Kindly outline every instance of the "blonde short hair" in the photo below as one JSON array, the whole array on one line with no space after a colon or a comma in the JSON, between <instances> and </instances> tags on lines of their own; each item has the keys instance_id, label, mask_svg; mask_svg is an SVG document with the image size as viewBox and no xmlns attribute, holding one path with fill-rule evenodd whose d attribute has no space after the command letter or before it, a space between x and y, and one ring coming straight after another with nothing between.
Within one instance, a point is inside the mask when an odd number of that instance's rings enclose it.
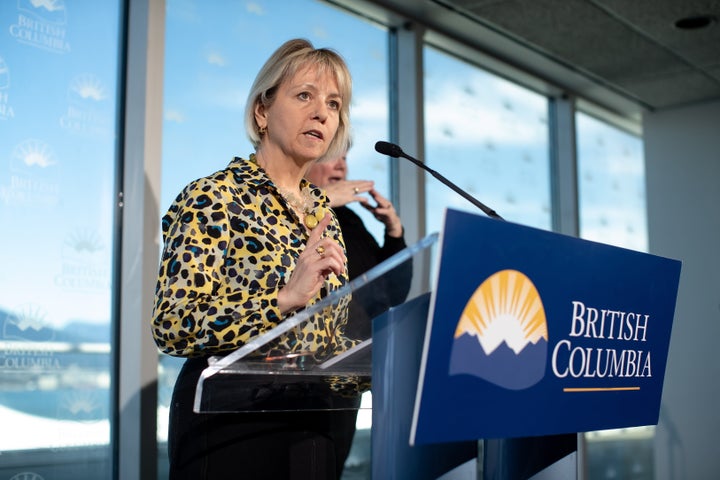
<instances>
[{"instance_id":1,"label":"blonde short hair","mask_svg":"<svg viewBox=\"0 0 720 480\"><path fill-rule=\"evenodd\" d=\"M322 72L330 71L333 75L338 87L340 96L342 101L339 113L339 123L337 131L324 157L333 158L343 153L349 142L350 136L350 128L349 111L352 93L352 79L348 68L343 58L335 51L327 48L315 49L309 41L304 39L294 39L286 42L277 49L265 63L257 75L249 93L245 109L245 126L246 132L253 146L257 149L261 141L261 137L255 117L255 105L262 104L267 108L273 104L277 90L281 83L295 75L301 69L307 67L316 67Z\"/></svg>"}]
</instances>

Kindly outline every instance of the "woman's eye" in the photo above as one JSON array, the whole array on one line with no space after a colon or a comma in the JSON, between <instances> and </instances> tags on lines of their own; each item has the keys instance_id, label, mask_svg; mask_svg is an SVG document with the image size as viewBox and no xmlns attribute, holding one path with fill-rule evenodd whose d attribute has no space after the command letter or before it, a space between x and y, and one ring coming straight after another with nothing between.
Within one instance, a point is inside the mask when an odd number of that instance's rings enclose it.
<instances>
[{"instance_id":1,"label":"woman's eye","mask_svg":"<svg viewBox=\"0 0 720 480\"><path fill-rule=\"evenodd\" d=\"M335 110L339 110L340 108L340 103L337 101L330 101L328 104L331 109Z\"/></svg>"},{"instance_id":2,"label":"woman's eye","mask_svg":"<svg viewBox=\"0 0 720 480\"><path fill-rule=\"evenodd\" d=\"M299 98L302 100L307 100L310 98L310 94L307 92L302 92L298 94L298 98Z\"/></svg>"}]
</instances>

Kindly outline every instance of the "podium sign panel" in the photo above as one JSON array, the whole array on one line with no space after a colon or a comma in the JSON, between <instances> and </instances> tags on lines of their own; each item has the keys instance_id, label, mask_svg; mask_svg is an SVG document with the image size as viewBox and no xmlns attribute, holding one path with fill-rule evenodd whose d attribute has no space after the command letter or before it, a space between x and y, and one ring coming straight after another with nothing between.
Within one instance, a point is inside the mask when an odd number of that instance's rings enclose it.
<instances>
[{"instance_id":1,"label":"podium sign panel","mask_svg":"<svg viewBox=\"0 0 720 480\"><path fill-rule=\"evenodd\" d=\"M432 294L410 439L412 445L475 439L546 435L655 424L658 416L681 265L679 261L601 244L448 209L441 238L435 290Z\"/></svg>"}]
</instances>

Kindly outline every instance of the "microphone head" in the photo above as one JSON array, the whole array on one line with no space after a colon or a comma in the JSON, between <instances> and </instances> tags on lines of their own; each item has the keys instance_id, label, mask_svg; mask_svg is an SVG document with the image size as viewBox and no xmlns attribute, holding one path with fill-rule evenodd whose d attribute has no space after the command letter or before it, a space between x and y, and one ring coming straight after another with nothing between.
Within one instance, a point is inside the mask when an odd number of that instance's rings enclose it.
<instances>
[{"instance_id":1,"label":"microphone head","mask_svg":"<svg viewBox=\"0 0 720 480\"><path fill-rule=\"evenodd\" d=\"M375 145L375 150L379 153L393 157L397 158L403 155L404 152L402 150L399 146L392 143L387 142L383 141L378 141Z\"/></svg>"}]
</instances>

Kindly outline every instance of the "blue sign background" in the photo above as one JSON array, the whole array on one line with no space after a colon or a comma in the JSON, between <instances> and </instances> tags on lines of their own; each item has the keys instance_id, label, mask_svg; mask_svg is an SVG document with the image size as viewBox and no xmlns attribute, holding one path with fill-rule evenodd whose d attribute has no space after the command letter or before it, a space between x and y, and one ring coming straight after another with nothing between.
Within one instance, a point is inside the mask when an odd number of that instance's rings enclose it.
<instances>
[{"instance_id":1,"label":"blue sign background","mask_svg":"<svg viewBox=\"0 0 720 480\"><path fill-rule=\"evenodd\" d=\"M656 424L658 415L681 266L679 261L570 237L459 211L447 209L442 237L438 277L431 301L428 327L410 441L417 444L476 439L544 435ZM549 346L544 376L538 383L526 389L510 390L471 375L449 375L449 365L455 330L466 304L481 283L495 273L508 268L524 273L536 287L546 314ZM573 347L651 351L652 377L558 378L551 369L552 351L559 340L570 340ZM588 306L649 315L645 343L570 336L574 301L581 301ZM601 390L610 388L634 388L630 390ZM591 390L568 392L567 388Z\"/></svg>"}]
</instances>

